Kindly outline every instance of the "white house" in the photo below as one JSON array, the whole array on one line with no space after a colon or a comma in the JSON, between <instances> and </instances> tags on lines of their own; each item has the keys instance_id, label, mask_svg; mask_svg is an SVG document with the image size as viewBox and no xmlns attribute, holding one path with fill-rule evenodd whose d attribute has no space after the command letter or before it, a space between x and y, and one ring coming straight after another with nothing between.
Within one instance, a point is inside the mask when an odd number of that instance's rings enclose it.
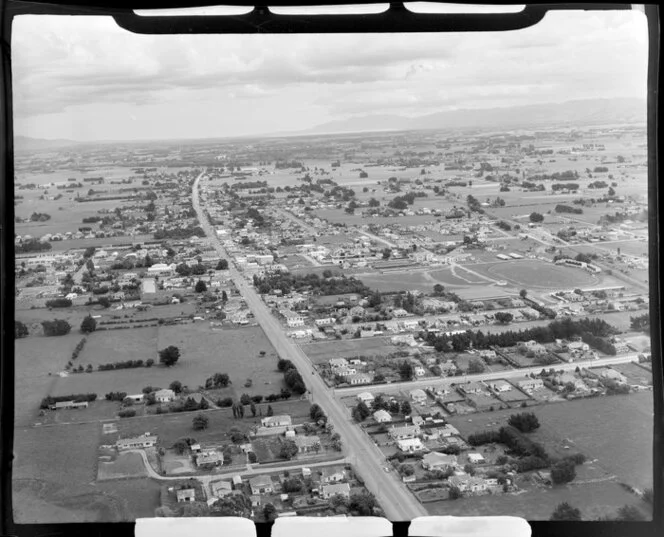
<instances>
[{"instance_id":1,"label":"white house","mask_svg":"<svg viewBox=\"0 0 664 537\"><path fill-rule=\"evenodd\" d=\"M116 444L117 450L134 449L140 449L145 448L154 447L159 437L148 434L140 436L117 440Z\"/></svg>"},{"instance_id":2,"label":"white house","mask_svg":"<svg viewBox=\"0 0 664 537\"><path fill-rule=\"evenodd\" d=\"M288 327L299 327L304 326L305 322L305 317L298 313L291 310L283 309L278 312L285 318Z\"/></svg>"},{"instance_id":3,"label":"white house","mask_svg":"<svg viewBox=\"0 0 664 537\"><path fill-rule=\"evenodd\" d=\"M414 389L409 392L409 395L411 399L412 400L416 403L418 403L423 402L427 400L427 396L425 392L421 389Z\"/></svg>"},{"instance_id":4,"label":"white house","mask_svg":"<svg viewBox=\"0 0 664 537\"><path fill-rule=\"evenodd\" d=\"M350 496L350 485L347 483L338 483L334 484L327 484L322 486L320 496L324 499L328 499L332 497L337 495L341 495L347 498L351 497Z\"/></svg>"},{"instance_id":5,"label":"white house","mask_svg":"<svg viewBox=\"0 0 664 537\"><path fill-rule=\"evenodd\" d=\"M410 453L422 451L426 448L425 447L419 438L408 438L401 440L397 440L397 446L400 451Z\"/></svg>"},{"instance_id":6,"label":"white house","mask_svg":"<svg viewBox=\"0 0 664 537\"><path fill-rule=\"evenodd\" d=\"M405 425L403 426L393 426L388 432L389 437L393 440L397 440L413 438L420 434L420 430L419 426L415 425Z\"/></svg>"},{"instance_id":7,"label":"white house","mask_svg":"<svg viewBox=\"0 0 664 537\"><path fill-rule=\"evenodd\" d=\"M264 427L275 427L292 426L292 421L290 415L276 415L267 417L261 419L261 425Z\"/></svg>"},{"instance_id":8,"label":"white house","mask_svg":"<svg viewBox=\"0 0 664 537\"><path fill-rule=\"evenodd\" d=\"M165 403L173 401L175 397L174 391L170 389L162 389L155 392L155 397L157 402L161 403Z\"/></svg>"},{"instance_id":9,"label":"white house","mask_svg":"<svg viewBox=\"0 0 664 537\"><path fill-rule=\"evenodd\" d=\"M374 397L370 392L363 392L357 395L357 400L361 402L363 402L369 406L373 405Z\"/></svg>"},{"instance_id":10,"label":"white house","mask_svg":"<svg viewBox=\"0 0 664 537\"><path fill-rule=\"evenodd\" d=\"M427 470L445 470L449 468L453 469L457 467L457 457L454 455L449 455L437 452L432 452L425 455L422 459L422 467Z\"/></svg>"},{"instance_id":11,"label":"white house","mask_svg":"<svg viewBox=\"0 0 664 537\"><path fill-rule=\"evenodd\" d=\"M525 378L525 379L517 381L517 386L521 389L527 392L539 389L544 386L543 381L540 379Z\"/></svg>"},{"instance_id":12,"label":"white house","mask_svg":"<svg viewBox=\"0 0 664 537\"><path fill-rule=\"evenodd\" d=\"M376 422L381 423L387 423L392 421L392 418L389 412L386 411L381 409L373 413L373 417Z\"/></svg>"},{"instance_id":13,"label":"white house","mask_svg":"<svg viewBox=\"0 0 664 537\"><path fill-rule=\"evenodd\" d=\"M195 502L195 490L191 488L188 489L184 489L176 491L177 502L180 503Z\"/></svg>"},{"instance_id":14,"label":"white house","mask_svg":"<svg viewBox=\"0 0 664 537\"><path fill-rule=\"evenodd\" d=\"M249 480L249 484L253 495L272 493L274 489L274 485L270 476L258 476Z\"/></svg>"},{"instance_id":15,"label":"white house","mask_svg":"<svg viewBox=\"0 0 664 537\"><path fill-rule=\"evenodd\" d=\"M484 457L479 453L468 453L468 461L473 464L484 464L486 461Z\"/></svg>"}]
</instances>

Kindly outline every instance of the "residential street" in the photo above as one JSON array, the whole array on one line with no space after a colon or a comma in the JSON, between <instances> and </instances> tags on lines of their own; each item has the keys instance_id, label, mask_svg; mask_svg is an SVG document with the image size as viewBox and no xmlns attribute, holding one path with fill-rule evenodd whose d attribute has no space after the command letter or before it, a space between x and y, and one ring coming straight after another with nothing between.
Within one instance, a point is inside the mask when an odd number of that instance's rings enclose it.
<instances>
[{"instance_id":1,"label":"residential street","mask_svg":"<svg viewBox=\"0 0 664 537\"><path fill-rule=\"evenodd\" d=\"M321 405L335 429L341 436L345 451L356 472L364 481L367 488L374 494L390 520L395 521L409 520L427 514L426 510L401 482L390 473L383 471L386 461L378 449L356 424L352 422L343 404L335 398L332 392L313 368L307 356L285 334L279 322L275 319L254 289L247 282L236 268L224 249L204 213L201 206L198 188L203 171L193 184L192 195L192 202L201 226L219 255L229 260L229 271L232 279L270 341L280 356L293 362L301 373L312 396L312 400Z\"/></svg>"}]
</instances>

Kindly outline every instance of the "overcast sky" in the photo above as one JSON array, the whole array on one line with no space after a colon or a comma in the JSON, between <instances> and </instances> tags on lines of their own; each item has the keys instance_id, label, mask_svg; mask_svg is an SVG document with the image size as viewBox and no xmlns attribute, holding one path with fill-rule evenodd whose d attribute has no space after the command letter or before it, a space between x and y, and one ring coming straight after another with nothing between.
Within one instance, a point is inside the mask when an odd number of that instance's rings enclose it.
<instances>
[{"instance_id":1,"label":"overcast sky","mask_svg":"<svg viewBox=\"0 0 664 537\"><path fill-rule=\"evenodd\" d=\"M642 13L621 11L591 12L550 12L540 24L524 30L475 34L281 35L185 36L138 36L117 27L111 18L85 17L27 16L15 19L12 46L15 134L40 138L64 138L84 141L220 137L302 130L333 120L374 113L413 116L454 109L498 107L563 101L582 98L646 97L647 37L646 19Z\"/></svg>"}]
</instances>

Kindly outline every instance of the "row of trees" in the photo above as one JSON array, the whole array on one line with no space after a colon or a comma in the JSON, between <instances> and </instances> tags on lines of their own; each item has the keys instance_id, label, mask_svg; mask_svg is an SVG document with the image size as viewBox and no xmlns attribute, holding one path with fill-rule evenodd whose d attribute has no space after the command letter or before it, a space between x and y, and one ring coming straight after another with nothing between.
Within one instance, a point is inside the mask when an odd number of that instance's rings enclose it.
<instances>
[{"instance_id":1,"label":"row of trees","mask_svg":"<svg viewBox=\"0 0 664 537\"><path fill-rule=\"evenodd\" d=\"M301 292L304 291L311 291L315 294L324 296L331 295L352 293L359 294L363 296L370 294L371 290L360 281L352 277L347 277L343 276L331 278L323 276L322 278L317 274L297 275L286 273L275 273L266 275L262 277L255 275L253 279L254 287L262 294L267 294L275 290L280 290L284 294L289 294L293 291Z\"/></svg>"},{"instance_id":2,"label":"row of trees","mask_svg":"<svg viewBox=\"0 0 664 537\"><path fill-rule=\"evenodd\" d=\"M132 368L151 367L154 363L154 359L149 359L145 361L141 359L135 360L129 360L116 362L112 363L100 364L98 366L98 371L106 371Z\"/></svg>"},{"instance_id":3,"label":"row of trees","mask_svg":"<svg viewBox=\"0 0 664 537\"><path fill-rule=\"evenodd\" d=\"M549 343L559 339L567 339L588 334L599 339L618 333L616 329L605 321L597 318L593 319L588 318L573 320L569 318L554 321L543 327L534 327L517 331L506 331L499 333L486 334L481 331L469 331L459 334L448 335L444 334L436 334L432 332L421 332L420 336L435 347L438 352L451 350L462 352L469 348L486 349L493 346L506 347L514 346L520 341L534 340L540 343Z\"/></svg>"},{"instance_id":4,"label":"row of trees","mask_svg":"<svg viewBox=\"0 0 664 537\"><path fill-rule=\"evenodd\" d=\"M284 376L284 381L290 391L299 395L306 393L306 387L302 376L291 361L280 358L277 366L279 371L283 372Z\"/></svg>"}]
</instances>

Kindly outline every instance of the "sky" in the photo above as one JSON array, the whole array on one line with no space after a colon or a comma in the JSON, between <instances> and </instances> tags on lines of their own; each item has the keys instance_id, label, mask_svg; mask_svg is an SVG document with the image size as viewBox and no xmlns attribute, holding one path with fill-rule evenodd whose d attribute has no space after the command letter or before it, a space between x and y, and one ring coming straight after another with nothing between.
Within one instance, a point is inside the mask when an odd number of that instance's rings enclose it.
<instances>
[{"instance_id":1,"label":"sky","mask_svg":"<svg viewBox=\"0 0 664 537\"><path fill-rule=\"evenodd\" d=\"M15 19L12 38L12 64L15 134L37 138L87 141L215 138L301 131L331 121L372 114L393 114L410 117L456 109L504 107L582 99L622 97L646 98L647 36L646 17L640 11L552 12L532 28L508 32L442 34L424 33L398 34L274 35L192 35L150 36L134 34L119 28L110 17L21 16Z\"/></svg>"}]
</instances>

